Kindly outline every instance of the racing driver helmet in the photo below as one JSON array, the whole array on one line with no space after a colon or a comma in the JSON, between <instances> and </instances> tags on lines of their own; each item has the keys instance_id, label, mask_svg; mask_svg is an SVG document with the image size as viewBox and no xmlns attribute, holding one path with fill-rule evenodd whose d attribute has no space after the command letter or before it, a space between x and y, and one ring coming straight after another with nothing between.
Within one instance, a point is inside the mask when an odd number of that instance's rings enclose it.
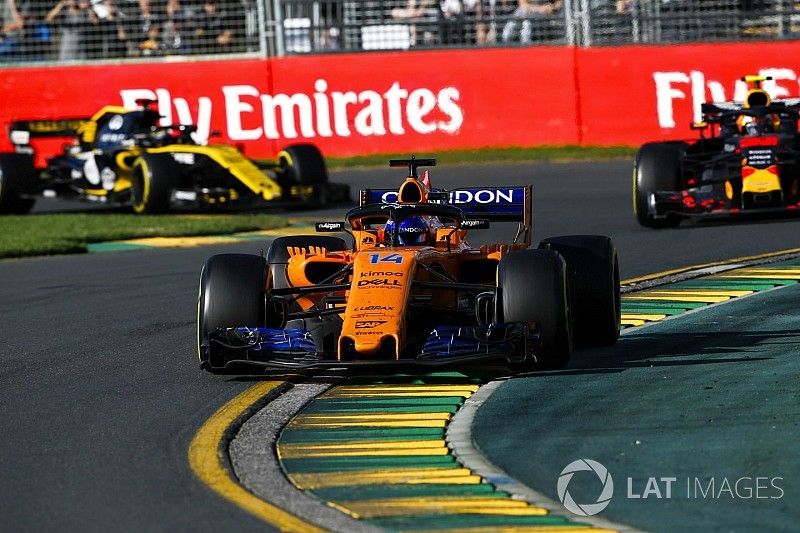
<instances>
[{"instance_id":1,"label":"racing driver helmet","mask_svg":"<svg viewBox=\"0 0 800 533\"><path fill-rule=\"evenodd\" d=\"M430 224L421 215L416 215L407 218L401 221L397 229L398 237L398 244L407 246L410 245L426 245L430 244L430 234L431 236ZM385 244L390 244L391 238L395 228L396 222L393 220L389 220L384 227L384 234Z\"/></svg>"}]
</instances>

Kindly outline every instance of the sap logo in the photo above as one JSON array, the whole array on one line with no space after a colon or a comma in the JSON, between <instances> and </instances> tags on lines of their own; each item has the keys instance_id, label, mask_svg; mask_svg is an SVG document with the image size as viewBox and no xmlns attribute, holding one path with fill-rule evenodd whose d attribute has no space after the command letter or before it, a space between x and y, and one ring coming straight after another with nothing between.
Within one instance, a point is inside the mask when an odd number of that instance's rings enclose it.
<instances>
[{"instance_id":1,"label":"sap logo","mask_svg":"<svg viewBox=\"0 0 800 533\"><path fill-rule=\"evenodd\" d=\"M358 321L354 324L356 329L370 329L386 323L388 321Z\"/></svg>"},{"instance_id":2,"label":"sap logo","mask_svg":"<svg viewBox=\"0 0 800 533\"><path fill-rule=\"evenodd\" d=\"M380 306L364 306L362 307L356 307L354 311L390 311L394 310L394 307Z\"/></svg>"},{"instance_id":3,"label":"sap logo","mask_svg":"<svg viewBox=\"0 0 800 533\"><path fill-rule=\"evenodd\" d=\"M373 271L368 272L362 272L359 277L376 277L393 276L400 277L404 276L402 272L393 272Z\"/></svg>"},{"instance_id":4,"label":"sap logo","mask_svg":"<svg viewBox=\"0 0 800 533\"><path fill-rule=\"evenodd\" d=\"M459 190L450 192L450 203L457 204L467 204L474 203L483 204L506 203L513 204L513 189L507 189L503 190L499 189L491 190L484 189L475 191L467 190Z\"/></svg>"},{"instance_id":5,"label":"sap logo","mask_svg":"<svg viewBox=\"0 0 800 533\"><path fill-rule=\"evenodd\" d=\"M396 279L369 279L367 280L358 280L358 287L369 286L383 286L389 288L398 288L403 285Z\"/></svg>"}]
</instances>

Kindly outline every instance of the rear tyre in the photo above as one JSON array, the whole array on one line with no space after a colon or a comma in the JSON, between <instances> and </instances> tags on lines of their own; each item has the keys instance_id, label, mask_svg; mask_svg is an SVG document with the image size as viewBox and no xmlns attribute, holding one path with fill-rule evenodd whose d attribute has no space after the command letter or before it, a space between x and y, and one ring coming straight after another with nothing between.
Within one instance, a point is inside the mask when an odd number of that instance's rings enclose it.
<instances>
[{"instance_id":1,"label":"rear tyre","mask_svg":"<svg viewBox=\"0 0 800 533\"><path fill-rule=\"evenodd\" d=\"M503 257L498 266L498 320L502 322L519 322L536 323L541 336L540 348L533 358L527 355L524 362L513 365L522 369L556 369L564 367L568 363L572 350L572 330L567 288L566 266L562 257L556 252L549 250L525 250L511 253Z\"/></svg>"},{"instance_id":2,"label":"rear tyre","mask_svg":"<svg viewBox=\"0 0 800 533\"><path fill-rule=\"evenodd\" d=\"M30 194L35 183L35 172L32 156L27 154L6 153L0 155L0 214L28 214L35 204L35 199L23 196L26 192Z\"/></svg>"},{"instance_id":3,"label":"rear tyre","mask_svg":"<svg viewBox=\"0 0 800 533\"><path fill-rule=\"evenodd\" d=\"M169 210L172 192L176 189L179 184L180 168L170 154L144 154L134 161L132 169L131 188L132 207L136 214L156 214L163 213Z\"/></svg>"},{"instance_id":4,"label":"rear tyre","mask_svg":"<svg viewBox=\"0 0 800 533\"><path fill-rule=\"evenodd\" d=\"M679 216L671 214L664 218L656 218L648 212L648 199L651 193L658 191L673 191L681 189L680 162L686 151L688 145L683 142L665 142L663 143L648 143L642 146L637 153L633 171L633 209L638 222L643 226L653 228L676 227L681 221Z\"/></svg>"},{"instance_id":5,"label":"rear tyre","mask_svg":"<svg viewBox=\"0 0 800 533\"><path fill-rule=\"evenodd\" d=\"M294 185L313 186L312 201L317 206L325 206L334 200L329 193L329 182L327 169L324 158L318 148L312 144L295 144L286 147L278 155L280 181L284 186L289 188Z\"/></svg>"},{"instance_id":6,"label":"rear tyre","mask_svg":"<svg viewBox=\"0 0 800 533\"><path fill-rule=\"evenodd\" d=\"M263 327L266 322L266 293L267 273L266 262L263 257L249 254L218 254L209 258L202 269L199 288L197 318L197 350L201 367L213 373L225 372L225 364L219 353L220 349L209 343L209 334L219 328L234 327Z\"/></svg>"},{"instance_id":7,"label":"rear tyre","mask_svg":"<svg viewBox=\"0 0 800 533\"><path fill-rule=\"evenodd\" d=\"M613 345L618 340L621 317L620 280L617 251L611 239L605 236L587 235L552 237L542 241L538 247L556 251L563 257L566 263L570 296L570 304L573 320L575 346L589 347Z\"/></svg>"},{"instance_id":8,"label":"rear tyre","mask_svg":"<svg viewBox=\"0 0 800 533\"><path fill-rule=\"evenodd\" d=\"M278 155L278 160L281 169L288 182L293 184L310 185L324 183L328 183L328 174L324 159L318 148L312 144L295 144L285 147Z\"/></svg>"}]
</instances>

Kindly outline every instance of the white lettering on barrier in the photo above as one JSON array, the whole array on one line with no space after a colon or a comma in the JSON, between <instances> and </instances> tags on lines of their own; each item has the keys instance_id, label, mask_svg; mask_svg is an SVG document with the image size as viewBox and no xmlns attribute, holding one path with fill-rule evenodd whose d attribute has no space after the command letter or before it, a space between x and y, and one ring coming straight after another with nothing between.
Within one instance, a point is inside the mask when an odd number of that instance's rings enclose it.
<instances>
[{"instance_id":1,"label":"white lettering on barrier","mask_svg":"<svg viewBox=\"0 0 800 533\"><path fill-rule=\"evenodd\" d=\"M364 137L393 135L398 136L405 135L410 130L419 134L428 135L438 131L447 134L457 134L464 121L464 114L459 102L461 95L457 87L445 87L436 92L427 88L419 88L410 92L395 80L384 92L368 89L358 93L330 91L327 80L316 79L312 94L263 94L253 85L238 85L222 86L227 137L234 141L251 141L261 139L287 139L358 135ZM192 118L190 104L185 98L173 97L166 88L146 89L121 89L120 94L125 107L136 108L136 100L143 98L157 100L164 125L173 123L173 109L181 123L197 124L196 140L206 140L210 132L212 113L212 99L207 96L199 97L197 103L197 117ZM255 126L247 128L245 124Z\"/></svg>"},{"instance_id":2,"label":"white lettering on barrier","mask_svg":"<svg viewBox=\"0 0 800 533\"><path fill-rule=\"evenodd\" d=\"M237 140L256 140L262 137L264 129L260 127L248 130L243 129L242 122L242 113L254 113L255 109L253 105L242 101L242 96L258 97L259 93L255 87L244 85L237 86L226 86L221 88L225 98L226 120L227 134L230 139Z\"/></svg>"},{"instance_id":3,"label":"white lettering on barrier","mask_svg":"<svg viewBox=\"0 0 800 533\"><path fill-rule=\"evenodd\" d=\"M690 91L692 106L692 118L698 122L702 117L701 104L708 101L715 102L721 102L730 100L741 102L745 99L748 88L746 82L738 78L733 82L732 93L726 93L724 85L716 80L708 80L704 73L700 71L687 72L654 72L652 76L655 85L658 123L661 128L676 128L674 108L674 101L686 98L685 88ZM793 96L797 94L798 76L794 70L787 68L765 68L758 71L759 75L773 78L764 82L762 86L770 95L773 99ZM795 82L792 90L781 82Z\"/></svg>"}]
</instances>

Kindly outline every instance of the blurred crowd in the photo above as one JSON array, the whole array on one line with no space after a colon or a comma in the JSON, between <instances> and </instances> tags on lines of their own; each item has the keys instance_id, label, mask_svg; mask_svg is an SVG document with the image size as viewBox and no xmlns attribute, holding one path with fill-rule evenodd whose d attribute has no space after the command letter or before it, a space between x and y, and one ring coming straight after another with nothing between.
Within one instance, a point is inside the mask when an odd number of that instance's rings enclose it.
<instances>
[{"instance_id":1,"label":"blurred crowd","mask_svg":"<svg viewBox=\"0 0 800 533\"><path fill-rule=\"evenodd\" d=\"M245 51L245 12L243 0L4 0L0 38L0 60L38 61L43 60L74 61L181 54L238 53Z\"/></svg>"},{"instance_id":2,"label":"blurred crowd","mask_svg":"<svg viewBox=\"0 0 800 533\"><path fill-rule=\"evenodd\" d=\"M71 61L176 55L238 53L261 50L268 39L283 39L283 50L289 54L322 51L475 45L538 44L564 44L569 30L586 44L611 44L727 40L774 35L784 38L795 32L794 19L780 26L780 32L752 16L773 12L778 4L771 0L550 0L65 0L2 0L0 43L0 61ZM259 24L258 16L267 17L266 24Z\"/></svg>"}]
</instances>

